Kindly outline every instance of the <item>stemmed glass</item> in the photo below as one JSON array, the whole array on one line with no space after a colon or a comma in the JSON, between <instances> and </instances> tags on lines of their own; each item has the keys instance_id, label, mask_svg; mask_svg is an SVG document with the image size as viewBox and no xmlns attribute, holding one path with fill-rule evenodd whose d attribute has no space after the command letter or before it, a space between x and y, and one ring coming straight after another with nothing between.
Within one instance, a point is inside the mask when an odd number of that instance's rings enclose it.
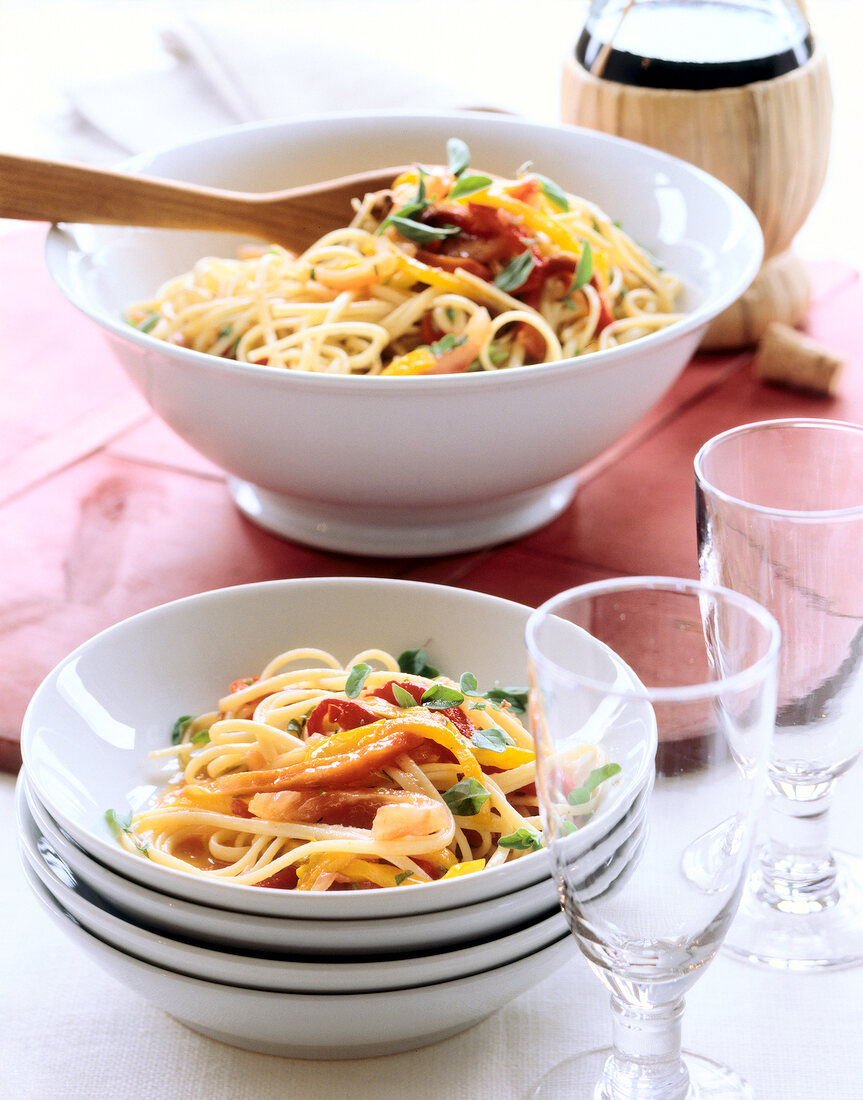
<instances>
[{"instance_id":1,"label":"stemmed glass","mask_svg":"<svg viewBox=\"0 0 863 1100\"><path fill-rule=\"evenodd\" d=\"M611 995L613 1047L576 1056L550 1071L534 1093L535 1100L695 1100L753 1096L750 1087L734 1072L706 1058L681 1052L681 1027L685 993L716 954L734 914L744 884L760 804L775 712L779 630L772 616L748 597L696 581L643 577L600 581L563 592L532 613L526 627L532 720L537 741L538 788L545 835L554 860L563 909L580 949Z\"/></svg>"},{"instance_id":2,"label":"stemmed glass","mask_svg":"<svg viewBox=\"0 0 863 1100\"><path fill-rule=\"evenodd\" d=\"M770 767L765 837L749 886L727 940L727 947L742 958L785 969L811 969L850 965L863 961L863 858L830 850L828 821L834 786L863 750L863 519L863 426L821 419L792 419L747 424L714 437L702 447L695 459L697 521L701 577L749 595L771 610L783 630L777 717Z\"/></svg>"}]
</instances>

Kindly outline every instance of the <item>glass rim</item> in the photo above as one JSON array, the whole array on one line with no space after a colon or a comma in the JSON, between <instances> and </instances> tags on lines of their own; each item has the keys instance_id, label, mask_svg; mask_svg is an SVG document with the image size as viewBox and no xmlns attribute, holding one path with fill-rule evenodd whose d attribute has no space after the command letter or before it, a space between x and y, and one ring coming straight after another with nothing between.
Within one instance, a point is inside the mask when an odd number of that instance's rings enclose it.
<instances>
[{"instance_id":1,"label":"glass rim","mask_svg":"<svg viewBox=\"0 0 863 1100\"><path fill-rule=\"evenodd\" d=\"M725 587L696 579L653 575L627 575L590 582L561 591L541 604L529 614L525 629L525 636L529 659L537 667L543 666L574 681L582 686L623 700L661 702L712 699L727 692L740 691L763 679L771 664L777 666L782 630L773 614L752 598ZM536 636L541 623L549 618L559 607L577 597L587 598L593 595L636 590L676 592L696 596L716 596L745 611L767 631L764 652L743 669L715 680L668 686L643 685L643 690L623 689L565 667L545 655L539 648Z\"/></svg>"},{"instance_id":2,"label":"glass rim","mask_svg":"<svg viewBox=\"0 0 863 1100\"><path fill-rule=\"evenodd\" d=\"M752 512L799 521L863 517L863 499L860 504L841 508L803 509L792 509L756 504L718 487L704 471L704 464L708 454L724 443L733 438L779 428L826 429L833 432L853 434L863 436L863 426L854 422L823 418L805 417L792 417L757 421L735 426L715 435L702 444L695 456L693 465L697 486L708 491L717 498L728 503L733 503Z\"/></svg>"}]
</instances>

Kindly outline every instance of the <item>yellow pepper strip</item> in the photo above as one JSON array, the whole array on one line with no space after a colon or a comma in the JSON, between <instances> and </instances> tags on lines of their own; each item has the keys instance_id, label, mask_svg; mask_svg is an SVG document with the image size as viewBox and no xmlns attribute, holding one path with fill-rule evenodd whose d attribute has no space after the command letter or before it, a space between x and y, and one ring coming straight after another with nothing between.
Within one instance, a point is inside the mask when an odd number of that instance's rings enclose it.
<instances>
[{"instance_id":1,"label":"yellow pepper strip","mask_svg":"<svg viewBox=\"0 0 863 1100\"><path fill-rule=\"evenodd\" d=\"M457 863L446 872L443 878L447 879L464 876L475 872L484 869L486 862L484 858Z\"/></svg>"},{"instance_id":2,"label":"yellow pepper strip","mask_svg":"<svg viewBox=\"0 0 863 1100\"><path fill-rule=\"evenodd\" d=\"M583 244L553 215L548 215L519 199L507 194L490 190L478 192L471 196L471 201L481 205L485 205L502 209L519 218L531 229L537 232L542 232L561 249L578 257L581 253Z\"/></svg>"},{"instance_id":3,"label":"yellow pepper strip","mask_svg":"<svg viewBox=\"0 0 863 1100\"><path fill-rule=\"evenodd\" d=\"M201 810L228 815L232 814L232 798L231 794L196 784L190 784L180 788L166 798L162 805Z\"/></svg>"},{"instance_id":4,"label":"yellow pepper strip","mask_svg":"<svg viewBox=\"0 0 863 1100\"><path fill-rule=\"evenodd\" d=\"M483 767L496 767L506 771L534 761L536 756L533 751L512 746L508 746L501 753L489 749L473 748L473 754L478 763Z\"/></svg>"},{"instance_id":5,"label":"yellow pepper strip","mask_svg":"<svg viewBox=\"0 0 863 1100\"><path fill-rule=\"evenodd\" d=\"M407 376L425 373L436 363L436 358L429 348L424 346L417 348L410 352L395 358L382 370L380 374L389 375Z\"/></svg>"},{"instance_id":6,"label":"yellow pepper strip","mask_svg":"<svg viewBox=\"0 0 863 1100\"><path fill-rule=\"evenodd\" d=\"M411 277L413 282L423 282L445 292L460 294L469 294L472 288L467 282L459 278L457 274L427 265L404 253L398 253L398 265L400 270Z\"/></svg>"},{"instance_id":7,"label":"yellow pepper strip","mask_svg":"<svg viewBox=\"0 0 863 1100\"><path fill-rule=\"evenodd\" d=\"M344 873L344 866L352 860L350 854L324 854L310 856L306 861L297 867L297 890L310 891L323 875Z\"/></svg>"},{"instance_id":8,"label":"yellow pepper strip","mask_svg":"<svg viewBox=\"0 0 863 1100\"><path fill-rule=\"evenodd\" d=\"M422 880L412 874L404 877L406 873L394 867L364 859L355 858L343 867L340 873L352 882L359 882L370 881L381 887L391 887L402 884L419 884Z\"/></svg>"}]
</instances>

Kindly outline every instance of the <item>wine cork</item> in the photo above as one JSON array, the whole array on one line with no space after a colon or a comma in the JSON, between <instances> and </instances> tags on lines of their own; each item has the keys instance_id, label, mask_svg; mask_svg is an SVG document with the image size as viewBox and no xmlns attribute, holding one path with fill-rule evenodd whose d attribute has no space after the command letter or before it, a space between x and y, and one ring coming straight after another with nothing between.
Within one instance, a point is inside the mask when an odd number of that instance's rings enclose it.
<instances>
[{"instance_id":1,"label":"wine cork","mask_svg":"<svg viewBox=\"0 0 863 1100\"><path fill-rule=\"evenodd\" d=\"M830 396L836 396L845 361L823 345L784 323L772 322L767 327L759 343L753 365L755 377L768 383L802 389Z\"/></svg>"}]
</instances>

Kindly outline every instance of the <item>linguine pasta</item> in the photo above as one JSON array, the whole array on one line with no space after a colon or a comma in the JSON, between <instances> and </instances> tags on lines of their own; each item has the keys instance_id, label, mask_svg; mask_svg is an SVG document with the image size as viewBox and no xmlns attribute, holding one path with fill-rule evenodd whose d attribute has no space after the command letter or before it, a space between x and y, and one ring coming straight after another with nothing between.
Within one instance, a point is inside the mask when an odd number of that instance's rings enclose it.
<instances>
[{"instance_id":1,"label":"linguine pasta","mask_svg":"<svg viewBox=\"0 0 863 1100\"><path fill-rule=\"evenodd\" d=\"M566 193L527 165L511 181L470 173L467 146L452 138L447 168L408 170L389 189L356 199L352 223L327 234L298 256L279 246L247 250L241 259L202 258L191 271L167 282L152 299L134 304L127 313L130 323L155 337L199 351L251 364L322 373L401 376L494 370L573 357L638 339L680 320L675 304L682 287L678 277L664 270L595 204Z\"/></svg>"},{"instance_id":2,"label":"linguine pasta","mask_svg":"<svg viewBox=\"0 0 863 1100\"><path fill-rule=\"evenodd\" d=\"M312 891L413 885L499 865L541 847L533 738L520 720L522 695L514 689L479 694L473 677L466 674L458 684L428 667L422 650L408 651L398 659L380 649L361 652L344 667L331 655L318 649L295 649L277 656L255 677L235 682L214 712L178 720L174 745L153 755L174 759L178 773L153 804L122 823L109 811L123 846L163 865L229 882ZM592 814L598 796L594 791L578 813Z\"/></svg>"}]
</instances>

